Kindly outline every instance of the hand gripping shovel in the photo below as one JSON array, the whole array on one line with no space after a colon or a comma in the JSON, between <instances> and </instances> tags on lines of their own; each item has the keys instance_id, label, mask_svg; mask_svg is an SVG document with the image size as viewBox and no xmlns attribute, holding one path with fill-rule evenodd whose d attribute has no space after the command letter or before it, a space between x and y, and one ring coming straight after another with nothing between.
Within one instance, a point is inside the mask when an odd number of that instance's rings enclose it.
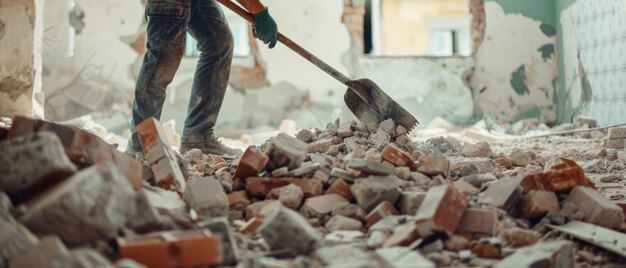
<instances>
[{"instance_id":1,"label":"hand gripping shovel","mask_svg":"<svg viewBox=\"0 0 626 268\"><path fill-rule=\"evenodd\" d=\"M409 132L419 123L418 120L391 98L378 86L372 81L368 79L364 79L352 80L347 77L306 50L291 40L278 32L278 40L286 46L349 88L344 95L344 100L347 106L356 117L363 123L374 123L378 124L384 120L391 118L399 125L404 126ZM235 3L230 0L216 0L237 14L254 25L254 17L249 13Z\"/></svg>"}]
</instances>

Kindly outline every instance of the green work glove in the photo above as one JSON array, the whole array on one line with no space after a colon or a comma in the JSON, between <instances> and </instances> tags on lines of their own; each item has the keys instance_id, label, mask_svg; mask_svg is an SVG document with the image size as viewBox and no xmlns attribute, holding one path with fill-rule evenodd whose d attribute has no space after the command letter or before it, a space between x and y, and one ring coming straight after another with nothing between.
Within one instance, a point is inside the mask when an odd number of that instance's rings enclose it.
<instances>
[{"instance_id":1,"label":"green work glove","mask_svg":"<svg viewBox=\"0 0 626 268\"><path fill-rule=\"evenodd\" d=\"M255 22L253 26L253 36L259 39L265 43L263 44L269 44L269 48L274 48L277 42L277 36L278 32L276 23L269 13L267 8L261 12L254 15Z\"/></svg>"}]
</instances>

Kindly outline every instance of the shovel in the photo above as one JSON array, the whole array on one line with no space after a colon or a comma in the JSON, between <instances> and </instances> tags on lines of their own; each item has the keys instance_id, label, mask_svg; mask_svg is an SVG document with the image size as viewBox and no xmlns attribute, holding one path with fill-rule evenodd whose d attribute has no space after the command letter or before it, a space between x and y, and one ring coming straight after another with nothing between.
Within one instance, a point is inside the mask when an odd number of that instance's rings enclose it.
<instances>
[{"instance_id":1,"label":"shovel","mask_svg":"<svg viewBox=\"0 0 626 268\"><path fill-rule=\"evenodd\" d=\"M371 123L379 124L386 119L390 119L394 120L396 124L404 126L409 132L419 123L418 120L391 98L377 85L372 81L368 79L364 79L352 80L331 66L321 60L282 34L278 32L278 41L286 46L334 78L348 87L344 97L344 102L354 115L362 122L366 124ZM249 22L254 24L254 17L238 5L230 0L216 0Z\"/></svg>"}]
</instances>

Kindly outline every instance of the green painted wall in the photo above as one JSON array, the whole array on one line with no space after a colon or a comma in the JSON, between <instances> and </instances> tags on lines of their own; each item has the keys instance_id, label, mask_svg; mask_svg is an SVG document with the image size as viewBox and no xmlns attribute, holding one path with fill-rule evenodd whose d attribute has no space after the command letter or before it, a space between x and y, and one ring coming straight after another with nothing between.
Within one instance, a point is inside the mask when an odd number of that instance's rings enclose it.
<instances>
[{"instance_id":1,"label":"green painted wall","mask_svg":"<svg viewBox=\"0 0 626 268\"><path fill-rule=\"evenodd\" d=\"M554 101L557 106L557 123L563 123L570 122L571 119L577 111L577 109L572 108L568 105L567 101L569 97L567 87L566 89L565 76L559 74L557 91L554 95ZM568 7L576 2L578 0L556 0L555 11L555 16L560 19L561 12ZM562 25L559 20L556 25L557 33L557 50L559 53L563 51L563 32ZM560 54L558 54L558 68L562 73L564 69L565 71L563 56Z\"/></svg>"},{"instance_id":2,"label":"green painted wall","mask_svg":"<svg viewBox=\"0 0 626 268\"><path fill-rule=\"evenodd\" d=\"M556 21L555 2L556 0L485 0L498 3L503 8L505 12L510 13L518 13L525 16L535 19L553 26L556 25Z\"/></svg>"}]
</instances>

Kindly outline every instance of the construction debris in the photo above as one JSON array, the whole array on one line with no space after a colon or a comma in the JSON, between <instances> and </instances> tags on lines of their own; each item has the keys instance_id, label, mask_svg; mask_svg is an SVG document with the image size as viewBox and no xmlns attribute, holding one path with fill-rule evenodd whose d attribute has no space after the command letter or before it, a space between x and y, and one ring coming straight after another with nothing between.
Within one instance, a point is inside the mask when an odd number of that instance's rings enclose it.
<instances>
[{"instance_id":1,"label":"construction debris","mask_svg":"<svg viewBox=\"0 0 626 268\"><path fill-rule=\"evenodd\" d=\"M0 267L37 267L51 264L76 267L189 267L194 266L297 267L440 267L478 266L487 267L569 267L590 264L618 264L623 262L626 198L622 181L626 166L609 152L597 154L598 139L586 154L573 152L558 154L528 146L482 142L462 142L448 136L415 142L405 128L387 119L379 125L335 121L322 130L301 130L296 137L282 133L258 147L249 147L237 159L205 154L198 150L191 150L181 157L172 149L160 123L152 118L142 123L138 129L145 156L144 165L84 130L39 120L16 117L0 143L1 159L8 164L0 166ZM603 252L601 262L594 256L591 250ZM619 139L620 130L611 130L613 139ZM557 232L575 237L570 240Z\"/></svg>"}]
</instances>

